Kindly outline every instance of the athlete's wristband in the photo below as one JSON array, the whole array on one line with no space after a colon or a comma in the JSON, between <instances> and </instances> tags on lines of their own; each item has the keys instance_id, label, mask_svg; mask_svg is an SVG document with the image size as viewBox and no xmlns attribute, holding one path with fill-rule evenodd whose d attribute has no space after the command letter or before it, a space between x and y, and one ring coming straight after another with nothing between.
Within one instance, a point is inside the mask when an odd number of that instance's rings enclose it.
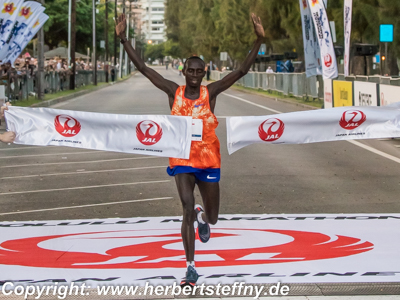
<instances>
[{"instance_id":1,"label":"athlete's wristband","mask_svg":"<svg viewBox=\"0 0 400 300\"><path fill-rule=\"evenodd\" d=\"M123 44L128 41L126 37L125 37L121 38L121 39L120 43Z\"/></svg>"}]
</instances>

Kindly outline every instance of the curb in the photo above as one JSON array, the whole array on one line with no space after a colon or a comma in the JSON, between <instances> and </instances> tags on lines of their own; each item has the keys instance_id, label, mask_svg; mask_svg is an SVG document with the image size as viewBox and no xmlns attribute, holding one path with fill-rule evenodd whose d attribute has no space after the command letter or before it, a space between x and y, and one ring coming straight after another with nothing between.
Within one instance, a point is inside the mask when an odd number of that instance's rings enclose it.
<instances>
[{"instance_id":1,"label":"curb","mask_svg":"<svg viewBox=\"0 0 400 300\"><path fill-rule=\"evenodd\" d=\"M69 95L59 97L51 100L43 101L39 103L35 103L29 107L49 107L55 104L69 100L87 94L110 86L110 84L102 86L93 88L94 89L80 91L73 93ZM131 78L138 71L135 71L130 74L130 76L114 83L114 84L118 84L123 82Z\"/></svg>"}]
</instances>

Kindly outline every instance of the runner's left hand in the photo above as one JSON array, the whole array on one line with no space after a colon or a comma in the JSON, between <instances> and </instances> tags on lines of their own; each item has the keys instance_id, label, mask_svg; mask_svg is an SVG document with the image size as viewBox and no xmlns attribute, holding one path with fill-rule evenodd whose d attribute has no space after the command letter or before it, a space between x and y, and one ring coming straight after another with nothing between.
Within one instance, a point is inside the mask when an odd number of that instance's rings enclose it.
<instances>
[{"instance_id":1,"label":"runner's left hand","mask_svg":"<svg viewBox=\"0 0 400 300\"><path fill-rule=\"evenodd\" d=\"M261 22L261 19L258 17L253 13L252 13L251 17L253 22L254 30L258 38L264 37L265 36L264 29Z\"/></svg>"}]
</instances>

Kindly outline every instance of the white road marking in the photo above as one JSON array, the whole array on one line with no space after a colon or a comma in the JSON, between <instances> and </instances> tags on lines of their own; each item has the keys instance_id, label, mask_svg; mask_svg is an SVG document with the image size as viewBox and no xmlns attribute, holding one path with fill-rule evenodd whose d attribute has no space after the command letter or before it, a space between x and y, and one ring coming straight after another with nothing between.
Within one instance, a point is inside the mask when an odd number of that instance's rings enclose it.
<instances>
[{"instance_id":1,"label":"white road marking","mask_svg":"<svg viewBox=\"0 0 400 300\"><path fill-rule=\"evenodd\" d=\"M351 143L364 149L374 153L398 163L400 163L400 159L394 156L393 156L381 151L369 146L363 144L357 141L351 140L347 140L347 142ZM250 104L267 110L272 111L276 113L282 113L284 112L277 111L262 105L257 104L239 97L224 93L221 94L223 94Z\"/></svg>"},{"instance_id":2,"label":"white road marking","mask_svg":"<svg viewBox=\"0 0 400 300\"><path fill-rule=\"evenodd\" d=\"M374 153L391 160L395 162L400 163L400 158L393 156L381 151L374 148L361 143L357 141L352 140L348 140L348 142L365 149L369 151Z\"/></svg>"},{"instance_id":3,"label":"white road marking","mask_svg":"<svg viewBox=\"0 0 400 300\"><path fill-rule=\"evenodd\" d=\"M44 154L26 155L10 156L4 157L0 157L0 159L16 158L31 157L49 156L66 155L86 154L99 153L103 153L108 151L104 151L98 150L96 151L77 152L60 153ZM115 153L114 151L113 153Z\"/></svg>"},{"instance_id":4,"label":"white road marking","mask_svg":"<svg viewBox=\"0 0 400 300\"><path fill-rule=\"evenodd\" d=\"M236 99L241 101L252 105L258 107L268 110L275 113L283 113L281 112L276 110L262 105L258 104L242 98L240 97L235 96L225 93L220 93L226 96L228 96Z\"/></svg>"},{"instance_id":5,"label":"white road marking","mask_svg":"<svg viewBox=\"0 0 400 300\"><path fill-rule=\"evenodd\" d=\"M149 159L164 158L162 157L135 157L133 158L124 158L118 159L100 160L92 161L72 162L52 163L43 163L31 164L17 165L1 166L0 168L8 168L25 167L51 165L57 165L76 164L95 163L109 162L114 161L134 160L141 159Z\"/></svg>"},{"instance_id":6,"label":"white road marking","mask_svg":"<svg viewBox=\"0 0 400 300\"><path fill-rule=\"evenodd\" d=\"M27 175L8 177L1 177L0 180L5 179L15 179L22 178L41 177L50 176L71 175L85 174L98 173L113 172L124 171L139 170L146 169L165 168L168 166L153 166L149 167L137 167L133 168L115 169L108 170L92 171L78 170L75 172L60 173L44 174Z\"/></svg>"},{"instance_id":7,"label":"white road marking","mask_svg":"<svg viewBox=\"0 0 400 300\"><path fill-rule=\"evenodd\" d=\"M0 196L5 195L19 194L34 193L44 192L61 191L67 190L88 189L94 188L109 187L118 186L135 185L139 184L158 183L163 183L172 181L170 180L160 180L158 181L145 181L141 182L125 183L112 184L102 185L87 186L75 187L64 188L52 189L40 190L24 191L14 192L0 193Z\"/></svg>"},{"instance_id":8,"label":"white road marking","mask_svg":"<svg viewBox=\"0 0 400 300\"><path fill-rule=\"evenodd\" d=\"M43 146L31 146L27 147L11 147L3 149L0 149L0 151L18 150L25 149L41 148L45 147ZM55 147L56 146L45 146L49 148Z\"/></svg>"},{"instance_id":9,"label":"white road marking","mask_svg":"<svg viewBox=\"0 0 400 300\"><path fill-rule=\"evenodd\" d=\"M142 202L148 201L165 200L173 199L173 197L163 197L161 198L150 198L146 199L130 200L114 202L102 203L95 204L81 205L74 206L62 207L43 209L33 210L21 211L2 213L0 213L0 216L5 215L22 214L26 213L39 212L48 211L61 210L79 208L110 205L121 204L129 203Z\"/></svg>"}]
</instances>

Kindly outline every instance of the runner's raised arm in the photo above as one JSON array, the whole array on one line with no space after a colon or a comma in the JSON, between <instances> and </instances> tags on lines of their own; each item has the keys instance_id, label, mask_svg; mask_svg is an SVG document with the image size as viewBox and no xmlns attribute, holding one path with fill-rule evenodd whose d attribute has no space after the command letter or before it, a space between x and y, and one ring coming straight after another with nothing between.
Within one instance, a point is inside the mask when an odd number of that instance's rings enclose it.
<instances>
[{"instance_id":1,"label":"runner's raised arm","mask_svg":"<svg viewBox=\"0 0 400 300\"><path fill-rule=\"evenodd\" d=\"M171 107L174 100L176 90L179 86L175 83L162 77L161 75L151 68L147 67L144 61L140 57L140 56L128 41L126 35L126 27L127 27L125 15L121 14L115 22L116 28L115 28L117 36L121 39L121 44L122 44L130 59L134 64L139 71L152 82L155 86L163 91L168 95Z\"/></svg>"},{"instance_id":2,"label":"runner's raised arm","mask_svg":"<svg viewBox=\"0 0 400 300\"><path fill-rule=\"evenodd\" d=\"M208 85L208 88L210 96L210 101L215 101L216 96L231 86L238 80L242 77L246 75L254 61L257 55L263 39L264 35L264 30L260 18L253 13L252 14L252 19L255 35L256 33L257 38L255 42L251 51L246 58L239 69L232 72L220 80L212 83Z\"/></svg>"}]
</instances>

